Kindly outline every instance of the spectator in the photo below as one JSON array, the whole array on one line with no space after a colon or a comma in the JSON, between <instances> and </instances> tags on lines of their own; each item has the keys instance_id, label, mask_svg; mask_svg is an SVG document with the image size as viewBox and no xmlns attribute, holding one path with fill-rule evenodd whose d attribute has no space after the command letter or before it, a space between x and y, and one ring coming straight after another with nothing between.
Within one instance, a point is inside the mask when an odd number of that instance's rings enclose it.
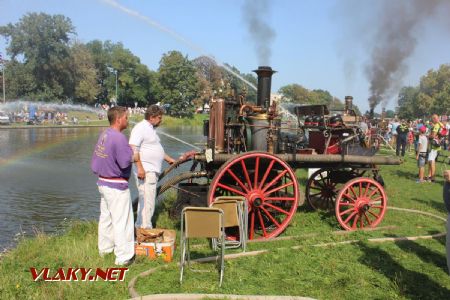
<instances>
[{"instance_id":1,"label":"spectator","mask_svg":"<svg viewBox=\"0 0 450 300\"><path fill-rule=\"evenodd\" d=\"M133 158L133 151L129 145L126 137L121 132L128 127L128 117L125 108L116 106L108 111L109 128L103 131L100 135L93 154L91 164L91 169L98 177L97 185L101 196L100 215L98 229L98 244L99 252L101 256L114 251L116 257L115 262L116 265L128 265L132 263L134 259L134 237L133 216L131 198L128 186L128 181L131 171L131 165Z\"/></svg>"},{"instance_id":2,"label":"spectator","mask_svg":"<svg viewBox=\"0 0 450 300\"><path fill-rule=\"evenodd\" d=\"M447 212L447 221L446 228L447 226L446 245L446 252L447 264L449 275L450 273L450 170L445 170L443 176L444 174L444 181L445 179L443 190L443 198Z\"/></svg>"},{"instance_id":3,"label":"spectator","mask_svg":"<svg viewBox=\"0 0 450 300\"><path fill-rule=\"evenodd\" d=\"M391 125L391 144L392 146L397 145L397 134L398 136L397 128L400 124L397 118L395 118Z\"/></svg>"},{"instance_id":4,"label":"spectator","mask_svg":"<svg viewBox=\"0 0 450 300\"><path fill-rule=\"evenodd\" d=\"M426 126L422 126L419 130L418 149L416 153L416 157L417 163L419 170L418 178L417 182L420 183L424 182L424 172L427 156L428 142L427 138L425 134L426 130Z\"/></svg>"},{"instance_id":5,"label":"spectator","mask_svg":"<svg viewBox=\"0 0 450 300\"><path fill-rule=\"evenodd\" d=\"M164 111L159 105L150 105L147 109L143 120L135 125L131 132L129 142L135 154L135 166L134 170L137 188L139 193L138 211L137 213L136 228L153 228L151 221L155 209L156 189L158 178L161 171L163 160L171 164L176 161L165 153L158 136L155 130L161 123Z\"/></svg>"},{"instance_id":6,"label":"spectator","mask_svg":"<svg viewBox=\"0 0 450 300\"><path fill-rule=\"evenodd\" d=\"M433 114L432 117L432 128L430 132L429 139L430 149L428 157L429 169L429 175L427 179L430 182L435 182L435 162L439 152L441 148L440 143L439 137L439 133L440 131L443 127L442 123L439 121L439 118L437 114Z\"/></svg>"},{"instance_id":7,"label":"spectator","mask_svg":"<svg viewBox=\"0 0 450 300\"><path fill-rule=\"evenodd\" d=\"M396 145L396 155L399 156L401 149L401 155L403 158L405 154L405 150L407 142L407 136L409 131L409 127L406 123L406 121L402 119L401 124L397 125L395 130L397 134Z\"/></svg>"}]
</instances>

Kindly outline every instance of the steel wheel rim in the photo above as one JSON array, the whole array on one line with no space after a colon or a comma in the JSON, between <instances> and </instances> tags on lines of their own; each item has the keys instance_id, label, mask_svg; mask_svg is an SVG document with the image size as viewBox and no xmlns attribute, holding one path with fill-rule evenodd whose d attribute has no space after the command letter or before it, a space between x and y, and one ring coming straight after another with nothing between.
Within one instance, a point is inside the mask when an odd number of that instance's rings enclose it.
<instances>
[{"instance_id":1,"label":"steel wheel rim","mask_svg":"<svg viewBox=\"0 0 450 300\"><path fill-rule=\"evenodd\" d=\"M223 195L223 193L234 196L244 196L248 201L248 239L265 239L274 237L280 234L289 224L297 209L299 197L298 184L294 173L287 163L275 156L264 152L250 152L238 156L229 160L218 170L211 183L208 195L208 203L210 204L214 201L215 197Z\"/></svg>"},{"instance_id":2,"label":"steel wheel rim","mask_svg":"<svg viewBox=\"0 0 450 300\"><path fill-rule=\"evenodd\" d=\"M387 207L387 197L383 188L378 182L370 178L355 178L344 185L337 197L335 207L335 211L337 219L341 226L346 230L354 230L369 227L374 228L382 221Z\"/></svg>"}]
</instances>

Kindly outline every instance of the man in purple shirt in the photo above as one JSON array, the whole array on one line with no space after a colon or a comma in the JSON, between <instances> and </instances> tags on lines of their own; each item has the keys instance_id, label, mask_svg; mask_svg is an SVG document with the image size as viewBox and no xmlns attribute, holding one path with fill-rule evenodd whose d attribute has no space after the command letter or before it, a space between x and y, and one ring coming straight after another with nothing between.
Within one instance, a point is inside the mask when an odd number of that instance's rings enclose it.
<instances>
[{"instance_id":1,"label":"man in purple shirt","mask_svg":"<svg viewBox=\"0 0 450 300\"><path fill-rule=\"evenodd\" d=\"M121 132L128 127L128 118L126 108L117 106L108 110L108 119L111 126L102 132L95 147L91 163L91 169L98 177L97 183L101 197L100 212L98 232L98 242L99 252L101 256L114 251L116 257L115 262L116 265L128 265L134 261L134 224L130 192L128 188L128 180L130 176L131 169L131 165L133 161L133 152L126 137Z\"/></svg>"}]
</instances>

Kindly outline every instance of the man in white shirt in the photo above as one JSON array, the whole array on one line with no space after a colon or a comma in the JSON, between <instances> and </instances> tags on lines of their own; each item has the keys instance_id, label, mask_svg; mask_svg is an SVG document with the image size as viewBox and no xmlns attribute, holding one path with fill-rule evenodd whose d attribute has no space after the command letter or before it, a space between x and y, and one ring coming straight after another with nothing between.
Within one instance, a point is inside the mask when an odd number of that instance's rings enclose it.
<instances>
[{"instance_id":1,"label":"man in white shirt","mask_svg":"<svg viewBox=\"0 0 450 300\"><path fill-rule=\"evenodd\" d=\"M155 209L156 191L158 178L161 171L163 159L170 164L176 161L165 153L160 141L159 137L154 129L160 125L164 111L159 105L150 105L147 109L144 115L144 120L135 125L130 136L129 143L132 148L135 155L135 164L133 169L139 194L139 198L137 215L137 219L135 225L136 228L152 228L151 220Z\"/></svg>"}]
</instances>

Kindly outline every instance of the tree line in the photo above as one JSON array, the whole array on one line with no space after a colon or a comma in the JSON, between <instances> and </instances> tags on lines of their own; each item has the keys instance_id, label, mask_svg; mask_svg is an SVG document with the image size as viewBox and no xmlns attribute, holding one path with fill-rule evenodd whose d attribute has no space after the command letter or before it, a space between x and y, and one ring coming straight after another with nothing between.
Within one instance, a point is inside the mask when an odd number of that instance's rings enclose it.
<instances>
[{"instance_id":1,"label":"tree line","mask_svg":"<svg viewBox=\"0 0 450 300\"><path fill-rule=\"evenodd\" d=\"M407 119L420 118L424 118L434 113L441 115L450 115L450 64L443 64L436 70L429 70L426 75L422 76L418 86L406 86L401 89L398 98L398 113L399 117Z\"/></svg>"},{"instance_id":2,"label":"tree line","mask_svg":"<svg viewBox=\"0 0 450 300\"><path fill-rule=\"evenodd\" d=\"M254 102L256 98L256 91L207 56L201 56L192 60L178 51L170 51L162 55L157 71L151 71L144 63L121 43L96 40L85 43L80 42L70 19L62 15L50 15L43 13L30 13L25 15L16 23L0 27L0 33L6 40L9 59L5 64L6 95L8 99L22 99L52 102L65 102L86 104L105 103L116 100L119 105L130 106L144 106L158 102L170 105L169 114L177 116L191 116L197 106L201 106L214 96L221 97L245 93L248 101ZM400 112L410 116L424 112L431 108L443 109L449 106L449 66L442 66L437 72L431 71L421 80L420 87L404 87L399 96ZM283 102L306 104L326 104L335 109L343 109L343 101L324 90L318 89L310 90L295 83L281 87L278 92ZM232 65L225 67L256 86L258 81L254 73L243 74Z\"/></svg>"}]
</instances>

